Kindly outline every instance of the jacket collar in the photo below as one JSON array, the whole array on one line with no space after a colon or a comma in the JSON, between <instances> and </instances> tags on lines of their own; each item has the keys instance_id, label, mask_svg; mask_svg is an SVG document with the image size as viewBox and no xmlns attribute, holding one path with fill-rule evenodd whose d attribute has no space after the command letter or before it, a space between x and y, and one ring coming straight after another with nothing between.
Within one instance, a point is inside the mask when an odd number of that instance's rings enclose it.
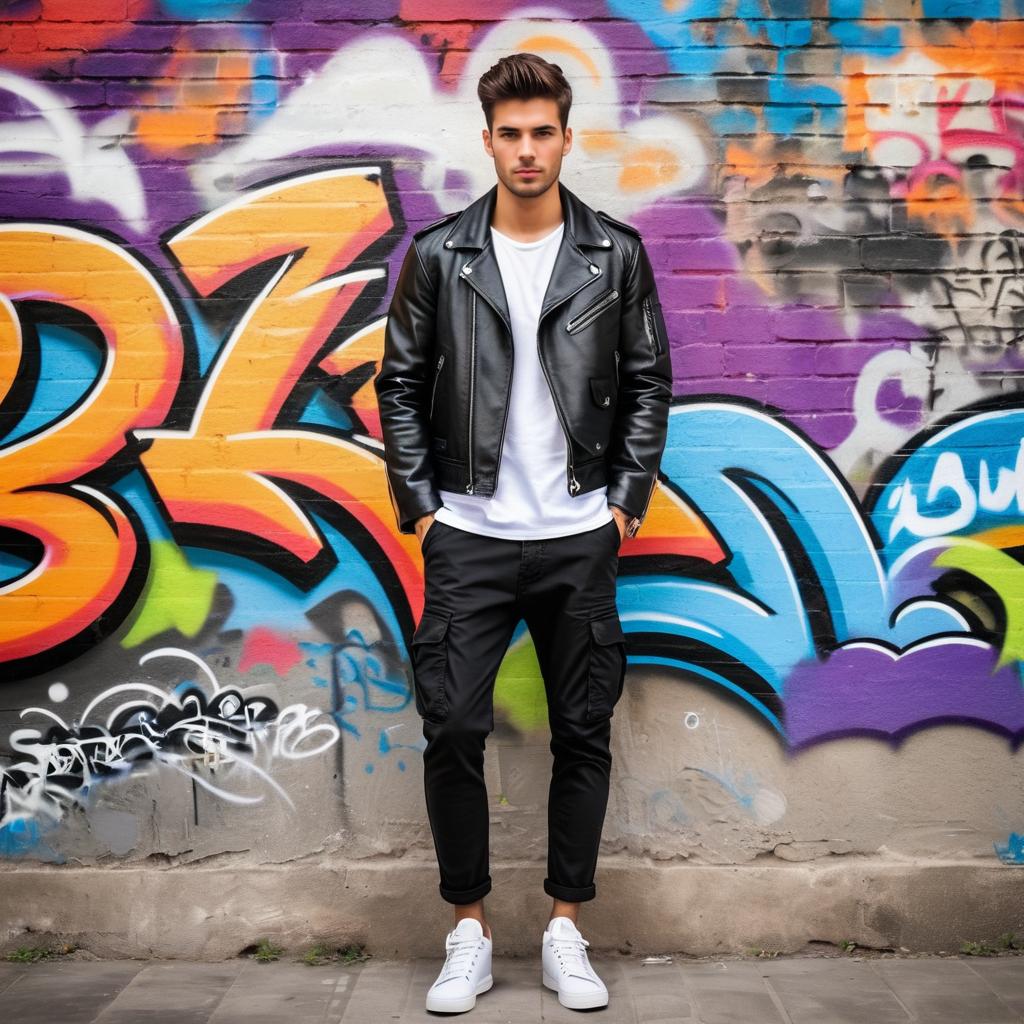
<instances>
[{"instance_id":1,"label":"jacket collar","mask_svg":"<svg viewBox=\"0 0 1024 1024\"><path fill-rule=\"evenodd\" d=\"M581 251L580 245L608 249L612 246L608 233L595 213L559 181L559 188L565 227L542 304L540 318L544 317L553 308L604 276L602 269ZM511 319L500 271L491 243L490 228L498 189L496 183L490 190L467 207L457 219L442 243L446 250L467 249L476 250L475 254L465 253L460 276L498 312L505 324L511 340Z\"/></svg>"},{"instance_id":2,"label":"jacket collar","mask_svg":"<svg viewBox=\"0 0 1024 1024\"><path fill-rule=\"evenodd\" d=\"M496 203L498 185L496 184L483 195L466 207L444 239L445 248L468 248L483 249L490 245L490 228ZM592 209L584 203L560 181L557 181L566 232L576 244L608 249L610 240L607 230Z\"/></svg>"}]
</instances>

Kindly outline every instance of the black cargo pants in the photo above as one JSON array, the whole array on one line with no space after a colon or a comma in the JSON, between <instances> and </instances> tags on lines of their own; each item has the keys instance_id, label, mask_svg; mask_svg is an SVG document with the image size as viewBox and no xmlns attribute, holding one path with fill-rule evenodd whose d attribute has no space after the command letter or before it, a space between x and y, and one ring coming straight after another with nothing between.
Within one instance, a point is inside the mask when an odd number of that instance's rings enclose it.
<instances>
[{"instance_id":1,"label":"black cargo pants","mask_svg":"<svg viewBox=\"0 0 1024 1024\"><path fill-rule=\"evenodd\" d=\"M489 893L489 808L484 776L485 737L494 729L493 696L495 678L518 621L524 618L535 646L546 689L553 763L548 805L548 859L544 890L549 896L578 903L596 897L594 878L609 789L611 715L622 693L626 667L625 639L616 606L619 530L614 520L594 529L565 537L523 541L495 538L464 531L435 519L424 537L425 605L411 645L416 707L423 721L426 805L440 872L440 896L452 904L470 904Z\"/></svg>"}]
</instances>

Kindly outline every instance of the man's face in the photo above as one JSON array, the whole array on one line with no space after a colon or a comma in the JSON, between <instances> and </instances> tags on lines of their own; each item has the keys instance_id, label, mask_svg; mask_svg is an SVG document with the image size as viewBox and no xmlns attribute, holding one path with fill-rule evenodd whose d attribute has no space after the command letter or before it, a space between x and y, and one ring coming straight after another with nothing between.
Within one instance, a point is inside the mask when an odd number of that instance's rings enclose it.
<instances>
[{"instance_id":1,"label":"man's face","mask_svg":"<svg viewBox=\"0 0 1024 1024\"><path fill-rule=\"evenodd\" d=\"M572 143L572 128L562 132L557 104L553 99L535 98L528 100L506 100L495 104L492 117L493 131L483 130L484 147L489 156L493 157L498 178L510 192L524 199L540 196L558 180L563 156L570 151Z\"/></svg>"}]
</instances>

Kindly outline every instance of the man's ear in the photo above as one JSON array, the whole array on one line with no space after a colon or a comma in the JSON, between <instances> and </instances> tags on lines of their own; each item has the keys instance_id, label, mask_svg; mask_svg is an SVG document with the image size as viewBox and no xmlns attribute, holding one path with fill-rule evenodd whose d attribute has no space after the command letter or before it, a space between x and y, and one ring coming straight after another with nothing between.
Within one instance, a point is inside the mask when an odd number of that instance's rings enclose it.
<instances>
[{"instance_id":1,"label":"man's ear","mask_svg":"<svg viewBox=\"0 0 1024 1024\"><path fill-rule=\"evenodd\" d=\"M572 134L572 126L567 126L565 130L565 141L563 147L563 155L565 155L571 150L573 137Z\"/></svg>"},{"instance_id":2,"label":"man's ear","mask_svg":"<svg viewBox=\"0 0 1024 1024\"><path fill-rule=\"evenodd\" d=\"M482 131L482 139L486 153L490 156L494 156L491 144L490 131L485 127Z\"/></svg>"}]
</instances>

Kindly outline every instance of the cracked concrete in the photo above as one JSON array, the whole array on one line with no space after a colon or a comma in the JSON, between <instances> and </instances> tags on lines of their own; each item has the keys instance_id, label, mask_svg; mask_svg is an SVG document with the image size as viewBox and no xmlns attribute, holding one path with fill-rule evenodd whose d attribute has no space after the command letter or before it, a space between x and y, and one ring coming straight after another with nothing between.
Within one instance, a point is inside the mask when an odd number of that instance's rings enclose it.
<instances>
[{"instance_id":1,"label":"cracked concrete","mask_svg":"<svg viewBox=\"0 0 1024 1024\"><path fill-rule=\"evenodd\" d=\"M999 736L964 726L945 725L921 731L895 746L870 737L846 737L793 754L757 716L705 686L653 671L631 672L614 720L612 783L597 877L598 898L582 912L598 944L613 949L626 939L654 947L708 954L753 946L794 951L815 940L934 951L1024 930L1024 872L996 856L995 846L1024 827L1024 760ZM74 937L105 956L146 954L218 959L268 935L283 944L331 934L349 940L369 938L399 956L431 953L437 937L406 928L411 913L442 928L449 912L437 893L437 870L423 803L420 755L412 745L368 768L366 742L345 735L346 754L295 762L275 778L293 805L268 792L255 804L225 802L161 765L96 788L88 808L70 808L63 819L41 833L32 854L6 860L0 872L0 942L15 945L28 927ZM494 885L487 910L510 924L499 941L510 954L527 948L512 936L531 933L548 905L543 893L550 753L547 734L518 734L499 716L486 753ZM412 741L420 722L395 714L389 735ZM101 834L118 838L120 853L102 847ZM221 764L217 782L228 784L232 768Z\"/></svg>"},{"instance_id":2,"label":"cracked concrete","mask_svg":"<svg viewBox=\"0 0 1024 1024\"><path fill-rule=\"evenodd\" d=\"M957 951L964 940L993 939L1009 931L1024 936L1024 872L984 864L892 862L882 858L840 857L796 863L778 860L738 866L655 863L623 854L603 858L598 871L599 900L583 908L581 919L594 949L643 948L699 955L743 952L751 947L795 953L812 941L918 951ZM26 929L51 932L107 957L150 956L221 960L266 937L289 950L323 940L343 945L358 941L383 956L433 956L439 935L449 926L450 910L436 896L436 865L424 858L389 862L330 862L240 867L187 865L155 871L141 867L123 869L24 867L0 873L0 952L25 944ZM495 929L495 950L504 955L527 955L551 905L541 888L545 866L520 860L495 864L487 914Z\"/></svg>"}]
</instances>

